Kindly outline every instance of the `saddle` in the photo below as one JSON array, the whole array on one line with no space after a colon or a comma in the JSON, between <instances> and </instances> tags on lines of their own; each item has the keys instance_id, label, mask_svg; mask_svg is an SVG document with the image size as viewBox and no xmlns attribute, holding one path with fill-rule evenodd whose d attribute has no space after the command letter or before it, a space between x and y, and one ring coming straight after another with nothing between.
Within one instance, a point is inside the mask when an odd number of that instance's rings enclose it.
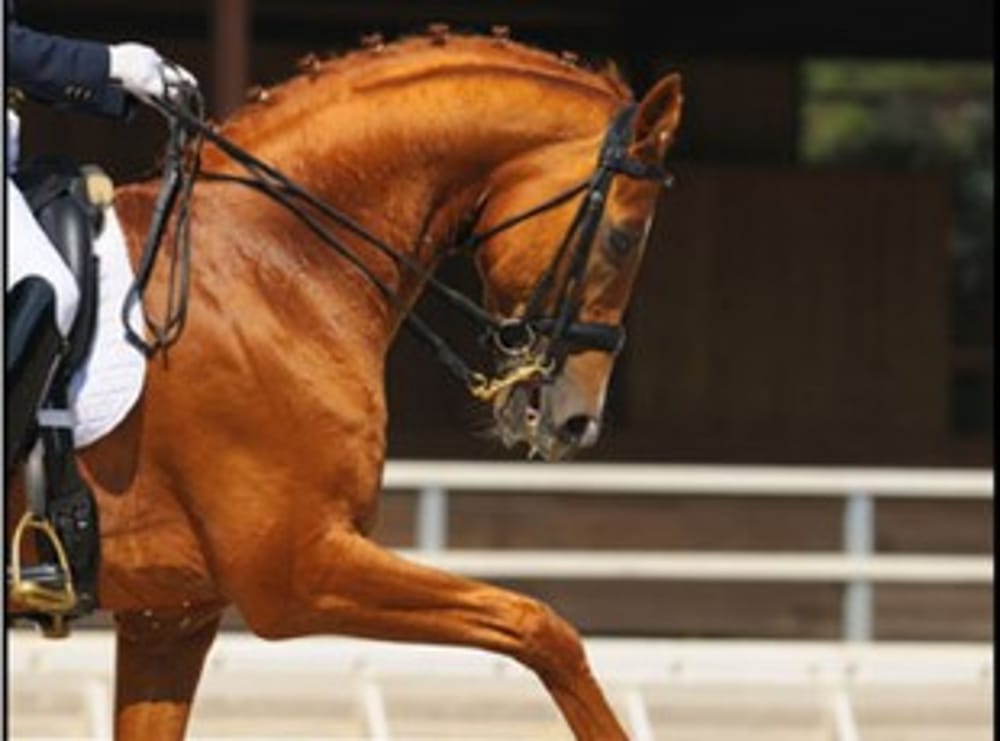
<instances>
[{"instance_id":1,"label":"saddle","mask_svg":"<svg viewBox=\"0 0 1000 741\"><path fill-rule=\"evenodd\" d=\"M38 409L9 407L8 414L37 414L29 436L8 453L8 473L13 461L27 457L25 469L26 513L14 531L7 581L10 596L28 608L11 616L36 622L48 638L68 635L68 620L90 613L97 606L97 580L100 558L98 511L94 497L79 473L74 454L73 426L68 397L69 380L86 360L96 332L99 266L93 245L103 226L103 210L112 203L113 189L110 179L96 166L81 167L66 157L35 158L19 169L15 179L39 223L75 277L80 293L80 308ZM7 320L8 342L47 341L21 329L18 323L31 327L36 324L17 307L30 304L29 293L38 287L29 284L18 293L21 283L9 297L11 304ZM29 533L34 534L38 563L21 565L23 538ZM8 366L7 388L14 386ZM23 374L46 370L25 368Z\"/></svg>"}]
</instances>

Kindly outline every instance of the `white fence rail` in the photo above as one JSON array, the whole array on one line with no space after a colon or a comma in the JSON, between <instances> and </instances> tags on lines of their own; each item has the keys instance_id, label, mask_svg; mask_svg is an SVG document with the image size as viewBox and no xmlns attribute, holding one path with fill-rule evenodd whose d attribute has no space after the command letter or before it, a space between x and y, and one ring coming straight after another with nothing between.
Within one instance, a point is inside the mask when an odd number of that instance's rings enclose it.
<instances>
[{"instance_id":1,"label":"white fence rail","mask_svg":"<svg viewBox=\"0 0 1000 741\"><path fill-rule=\"evenodd\" d=\"M574 493L671 494L700 492L733 496L838 496L850 491L864 491L872 495L912 498L993 498L993 470L819 467L655 464L606 464L572 463L566 464L471 462L439 460L388 461L383 478L383 488L392 490L433 488L473 491L570 491Z\"/></svg>"},{"instance_id":2,"label":"white fence rail","mask_svg":"<svg viewBox=\"0 0 1000 741\"><path fill-rule=\"evenodd\" d=\"M989 556L949 555L879 555L874 552L874 500L880 498L993 500L993 472L989 470L824 468L755 466L695 466L687 465L475 463L447 461L390 461L384 474L383 489L417 491L416 549L403 551L410 558L453 571L484 578L636 579L794 581L830 581L846 583L843 606L844 636L850 640L869 640L873 634L873 582L956 584L992 584L994 563ZM465 551L448 549L448 504L450 495L486 491L493 493L542 492L565 495L620 495L747 497L839 497L844 499L843 550L838 553L690 553L526 551Z\"/></svg>"},{"instance_id":3,"label":"white fence rail","mask_svg":"<svg viewBox=\"0 0 1000 741\"><path fill-rule=\"evenodd\" d=\"M990 738L993 688L993 651L988 644L947 644L657 640L590 638L585 642L594 669L634 741L679 738L728 741L894 738L947 738L951 741L986 741ZM570 739L539 685L524 669L507 658L472 649L378 643L346 638L310 638L281 643L265 642L246 634L222 633L209 655L192 720L190 738L323 738L394 741L430 738L493 741L514 738ZM14 631L10 642L11 738L111 738L113 638L109 631L79 631L66 642L47 641L24 631Z\"/></svg>"},{"instance_id":4,"label":"white fence rail","mask_svg":"<svg viewBox=\"0 0 1000 741\"><path fill-rule=\"evenodd\" d=\"M825 581L842 582L867 581L928 584L991 583L993 575L992 561L989 557L967 556L884 556L856 557L833 554L768 554L733 552L722 553L684 552L667 553L521 550L514 551L458 550L430 553L418 550L405 549L398 551L408 557L448 571L485 578L534 579L660 579L706 581Z\"/></svg>"}]
</instances>

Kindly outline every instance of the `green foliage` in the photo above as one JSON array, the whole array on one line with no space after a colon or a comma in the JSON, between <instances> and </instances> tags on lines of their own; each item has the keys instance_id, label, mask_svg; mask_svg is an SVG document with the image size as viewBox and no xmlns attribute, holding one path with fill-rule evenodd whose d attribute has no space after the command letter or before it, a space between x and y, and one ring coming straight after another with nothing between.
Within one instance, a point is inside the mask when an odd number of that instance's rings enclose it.
<instances>
[{"instance_id":1,"label":"green foliage","mask_svg":"<svg viewBox=\"0 0 1000 741\"><path fill-rule=\"evenodd\" d=\"M992 171L993 122L992 118L993 70L991 65L971 64L892 63L845 61L807 62L804 69L804 95L802 157L806 162L872 164L898 168L955 167L963 169L987 167Z\"/></svg>"},{"instance_id":2,"label":"green foliage","mask_svg":"<svg viewBox=\"0 0 1000 741\"><path fill-rule=\"evenodd\" d=\"M955 277L954 333L959 344L992 345L994 172L993 167L993 66L979 63L885 62L822 60L804 64L801 157L807 163L863 165L895 169L944 171L951 177L956 223L954 239Z\"/></svg>"},{"instance_id":3,"label":"green foliage","mask_svg":"<svg viewBox=\"0 0 1000 741\"><path fill-rule=\"evenodd\" d=\"M879 95L905 93L950 95L958 91L971 96L993 96L993 69L991 65L974 63L948 63L917 61L874 62L859 60L817 60L806 63L804 71L804 85L811 95L847 94L853 96L872 94Z\"/></svg>"}]
</instances>

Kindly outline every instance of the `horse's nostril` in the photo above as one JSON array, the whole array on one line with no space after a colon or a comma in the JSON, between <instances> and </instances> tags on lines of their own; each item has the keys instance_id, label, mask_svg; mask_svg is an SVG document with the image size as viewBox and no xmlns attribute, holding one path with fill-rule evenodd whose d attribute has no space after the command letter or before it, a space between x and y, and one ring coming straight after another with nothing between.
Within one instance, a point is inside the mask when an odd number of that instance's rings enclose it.
<instances>
[{"instance_id":1,"label":"horse's nostril","mask_svg":"<svg viewBox=\"0 0 1000 741\"><path fill-rule=\"evenodd\" d=\"M563 423L560 429L561 436L564 441L587 445L591 444L596 440L597 434L597 423L592 417L583 414L579 414L570 417Z\"/></svg>"}]
</instances>

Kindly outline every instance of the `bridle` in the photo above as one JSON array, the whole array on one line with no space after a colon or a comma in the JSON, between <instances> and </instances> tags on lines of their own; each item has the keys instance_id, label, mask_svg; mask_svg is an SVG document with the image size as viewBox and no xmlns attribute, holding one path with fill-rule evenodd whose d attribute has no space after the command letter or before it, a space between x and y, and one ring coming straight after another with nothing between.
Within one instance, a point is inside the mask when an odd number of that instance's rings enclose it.
<instances>
[{"instance_id":1,"label":"bridle","mask_svg":"<svg viewBox=\"0 0 1000 741\"><path fill-rule=\"evenodd\" d=\"M647 164L631 158L628 152L637 105L633 103L619 109L609 125L599 154L596 168L587 179L537 206L507 219L488 230L470 238L473 247L514 226L561 204L582 193L582 201L552 261L538 280L520 317L503 321L493 335L494 344L501 353L509 357L526 359L530 357L540 335L548 340L539 366L549 374L553 373L571 352L590 349L618 355L625 342L625 331L622 325L579 321L579 314L588 261L598 232L614 177L620 174L636 179L658 181L669 187L672 177L658 164ZM555 314L546 316L543 309L548 301L555 307ZM568 266L557 288L560 270L568 258Z\"/></svg>"},{"instance_id":2,"label":"bridle","mask_svg":"<svg viewBox=\"0 0 1000 741\"><path fill-rule=\"evenodd\" d=\"M628 149L637 106L633 102L618 111L609 124L594 171L584 180L541 203L465 240L457 248L472 251L493 237L583 194L583 199L550 265L538 280L522 315L499 319L461 293L441 282L417 260L377 237L353 219L220 134L205 120L203 99L196 88L182 87L168 98L144 100L167 119L170 132L161 185L136 278L121 311L127 338L149 356L172 345L179 338L186 317L190 253L190 199L196 179L239 184L264 194L288 210L327 246L342 256L399 310L405 324L478 399L488 401L502 390L525 380L543 382L551 378L570 353L589 350L618 354L624 344L625 332L621 325L579 321L579 314L587 266L615 175L670 184L671 177L659 164L647 164L629 157ZM368 267L364 261L327 227L324 218L369 244L424 281L441 298L482 329L500 355L503 373L495 379L474 370L421 318L409 309L400 295ZM177 209L165 321L157 322L143 309L144 321L153 338L149 343L131 327L127 318L135 303L141 303L171 215ZM202 142L209 141L246 170L246 175L207 172L199 166ZM547 302L555 308L554 314L543 313Z\"/></svg>"}]
</instances>

